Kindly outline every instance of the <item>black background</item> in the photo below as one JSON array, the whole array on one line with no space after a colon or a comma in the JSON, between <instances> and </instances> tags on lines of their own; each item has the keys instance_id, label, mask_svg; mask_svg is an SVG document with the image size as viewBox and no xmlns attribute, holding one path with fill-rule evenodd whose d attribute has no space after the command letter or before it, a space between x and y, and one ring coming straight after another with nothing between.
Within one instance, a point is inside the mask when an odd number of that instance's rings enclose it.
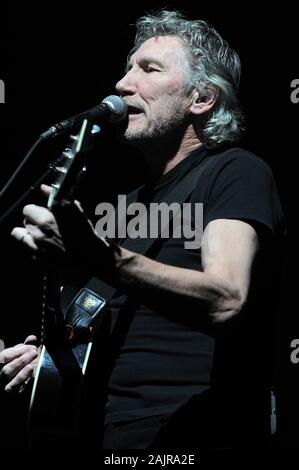
<instances>
[{"instance_id":1,"label":"black background","mask_svg":"<svg viewBox=\"0 0 299 470\"><path fill-rule=\"evenodd\" d=\"M25 4L12 6L7 13L2 7L0 78L5 81L6 103L0 105L1 167L0 182L2 187L40 133L59 120L82 111L98 103L106 96L114 93L114 85L122 75L127 54L131 47L135 31L132 25L141 14L165 6L182 10L190 18L202 18L211 23L240 55L242 63L241 100L247 119L247 133L241 145L262 157L271 167L275 175L288 225L287 260L282 291L275 293L281 317L276 349L273 353L277 367L276 378L280 395L282 433L277 446L297 447L298 438L297 425L299 414L298 406L299 388L298 384L299 366L290 362L290 341L299 336L296 302L297 285L296 266L297 248L295 244L297 169L298 148L296 128L298 120L299 105L290 102L290 82L298 76L296 46L296 16L290 3L260 8L259 4L247 3L203 6L190 2L144 2L136 7L130 3L89 5L63 4L48 3L31 6ZM22 341L31 332L39 333L39 318L41 306L41 271L10 238L11 228L22 221L21 210L14 213L1 228L1 295L0 338L9 346ZM82 193L83 202L92 194L93 205L86 204L86 209L91 215L96 203L128 191L142 181L144 169L137 153L114 142L111 131L102 134L96 151L91 154L86 189ZM25 447L26 404L27 394L20 398L1 396L2 431L1 447ZM58 156L66 143L65 139L56 139L40 148L6 197L0 202L2 214L31 184L50 160Z\"/></svg>"}]
</instances>

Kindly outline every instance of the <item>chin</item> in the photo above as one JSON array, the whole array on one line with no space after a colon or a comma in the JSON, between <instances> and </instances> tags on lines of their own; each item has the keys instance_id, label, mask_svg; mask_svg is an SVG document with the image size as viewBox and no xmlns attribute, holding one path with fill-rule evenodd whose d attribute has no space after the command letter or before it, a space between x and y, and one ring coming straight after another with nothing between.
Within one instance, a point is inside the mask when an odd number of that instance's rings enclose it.
<instances>
[{"instance_id":1,"label":"chin","mask_svg":"<svg viewBox=\"0 0 299 470\"><path fill-rule=\"evenodd\" d=\"M125 133L122 137L121 141L133 147L135 147L141 150L148 147L148 146L152 140L150 136L144 133L139 132L141 133Z\"/></svg>"},{"instance_id":2,"label":"chin","mask_svg":"<svg viewBox=\"0 0 299 470\"><path fill-rule=\"evenodd\" d=\"M158 133L148 129L149 128L142 128L142 126L136 126L128 124L126 127L122 129L122 133L119 136L119 140L123 142L133 146L142 147L150 142L154 139L158 137Z\"/></svg>"},{"instance_id":3,"label":"chin","mask_svg":"<svg viewBox=\"0 0 299 470\"><path fill-rule=\"evenodd\" d=\"M116 135L118 140L125 143L131 143L133 144L134 142L144 138L144 130L139 130L130 125L130 123L126 122L122 122L117 126L117 130Z\"/></svg>"},{"instance_id":4,"label":"chin","mask_svg":"<svg viewBox=\"0 0 299 470\"><path fill-rule=\"evenodd\" d=\"M141 130L135 129L130 129L130 127L128 127L125 132L124 135L124 139L130 142L142 140L140 139L146 139L149 137L147 132L145 130L139 129Z\"/></svg>"}]
</instances>

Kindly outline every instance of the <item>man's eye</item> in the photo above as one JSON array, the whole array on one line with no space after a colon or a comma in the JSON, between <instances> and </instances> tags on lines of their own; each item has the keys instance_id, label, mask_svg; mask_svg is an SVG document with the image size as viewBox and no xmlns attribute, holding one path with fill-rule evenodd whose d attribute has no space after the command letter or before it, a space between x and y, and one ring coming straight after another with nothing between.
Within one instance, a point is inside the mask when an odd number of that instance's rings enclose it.
<instances>
[{"instance_id":1,"label":"man's eye","mask_svg":"<svg viewBox=\"0 0 299 470\"><path fill-rule=\"evenodd\" d=\"M146 69L147 72L152 72L159 71L158 69L153 66L147 66Z\"/></svg>"}]
</instances>

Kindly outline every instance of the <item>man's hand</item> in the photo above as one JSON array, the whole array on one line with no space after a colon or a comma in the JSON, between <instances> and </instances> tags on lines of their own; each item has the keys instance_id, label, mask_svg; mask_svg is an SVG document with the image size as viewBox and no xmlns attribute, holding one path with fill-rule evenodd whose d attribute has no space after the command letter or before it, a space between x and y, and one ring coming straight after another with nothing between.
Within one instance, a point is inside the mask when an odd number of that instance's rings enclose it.
<instances>
[{"instance_id":1,"label":"man's hand","mask_svg":"<svg viewBox=\"0 0 299 470\"><path fill-rule=\"evenodd\" d=\"M36 366L37 365L38 351L37 347L29 343L37 342L37 338L32 334L25 339L24 344L19 344L11 348L7 348L0 352L0 388L4 387L5 391L10 392L14 391L18 392L22 392L30 378L32 377Z\"/></svg>"},{"instance_id":2,"label":"man's hand","mask_svg":"<svg viewBox=\"0 0 299 470\"><path fill-rule=\"evenodd\" d=\"M103 275L107 280L107 274L113 273L114 269L112 252L106 240L98 237L90 221L87 217L78 201L74 201L74 203L68 206L62 206L58 205L53 207L52 212L46 208L32 204L25 206L23 210L24 220L24 227L15 227L12 232L12 236L17 240L21 242L33 252L35 258L51 263L64 265L68 267L72 267L83 268L92 275ZM47 197L51 190L50 186L42 185L41 189Z\"/></svg>"},{"instance_id":3,"label":"man's hand","mask_svg":"<svg viewBox=\"0 0 299 470\"><path fill-rule=\"evenodd\" d=\"M15 239L21 242L31 250L37 252L41 251L50 252L54 250L57 254L65 252L65 249L61 234L60 234L56 220L52 212L50 212L47 208L35 205L36 204L25 205L23 210L24 220L24 227L15 227L11 234ZM51 187L42 184L41 189L45 196L49 196L51 191Z\"/></svg>"},{"instance_id":4,"label":"man's hand","mask_svg":"<svg viewBox=\"0 0 299 470\"><path fill-rule=\"evenodd\" d=\"M24 207L23 211L24 219L24 227L15 227L12 232L12 236L17 240L21 242L30 249L37 252L40 250L49 252L55 250L56 254L65 252L65 247L54 216L49 210L43 207L31 204Z\"/></svg>"}]
</instances>

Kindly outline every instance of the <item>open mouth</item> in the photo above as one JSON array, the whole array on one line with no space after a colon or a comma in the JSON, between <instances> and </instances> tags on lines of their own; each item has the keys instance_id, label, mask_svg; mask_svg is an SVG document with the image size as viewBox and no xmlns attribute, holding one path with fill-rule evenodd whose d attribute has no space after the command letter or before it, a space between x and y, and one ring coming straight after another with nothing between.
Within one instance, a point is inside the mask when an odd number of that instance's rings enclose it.
<instances>
[{"instance_id":1,"label":"open mouth","mask_svg":"<svg viewBox=\"0 0 299 470\"><path fill-rule=\"evenodd\" d=\"M132 106L128 106L128 114L131 115L137 115L142 113L143 111L140 109L136 107Z\"/></svg>"}]
</instances>

